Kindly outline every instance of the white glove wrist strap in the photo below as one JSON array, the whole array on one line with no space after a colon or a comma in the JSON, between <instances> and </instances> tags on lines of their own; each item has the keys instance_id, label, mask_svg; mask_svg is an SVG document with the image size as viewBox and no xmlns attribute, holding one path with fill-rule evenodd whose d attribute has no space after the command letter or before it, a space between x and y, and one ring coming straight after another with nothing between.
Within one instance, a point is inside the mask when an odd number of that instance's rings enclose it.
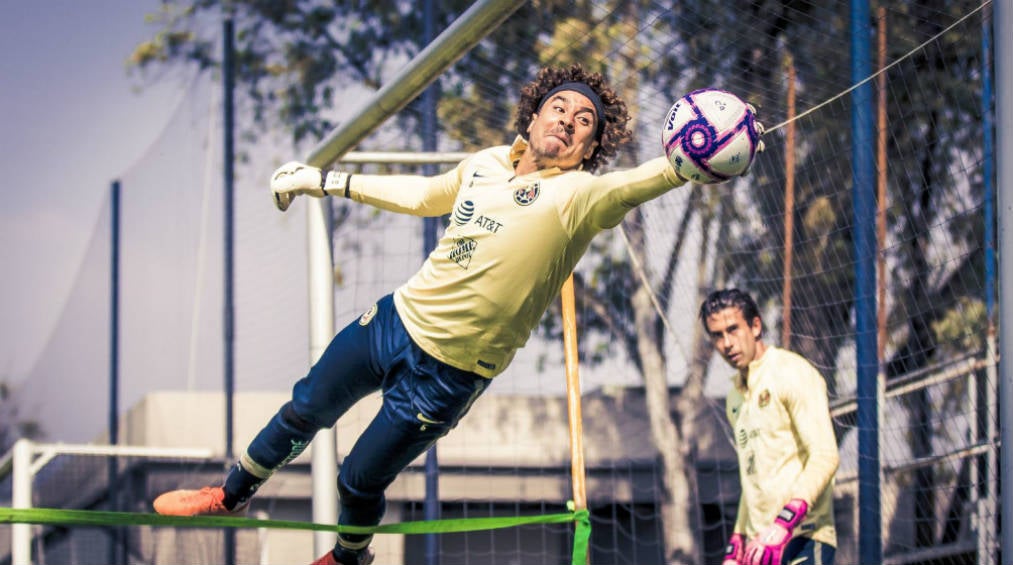
<instances>
[{"instance_id":1,"label":"white glove wrist strap","mask_svg":"<svg viewBox=\"0 0 1013 565\"><path fill-rule=\"evenodd\" d=\"M342 196L346 198L350 197L350 182L351 174L340 171L329 171L323 176L321 188L326 195L333 196Z\"/></svg>"}]
</instances>

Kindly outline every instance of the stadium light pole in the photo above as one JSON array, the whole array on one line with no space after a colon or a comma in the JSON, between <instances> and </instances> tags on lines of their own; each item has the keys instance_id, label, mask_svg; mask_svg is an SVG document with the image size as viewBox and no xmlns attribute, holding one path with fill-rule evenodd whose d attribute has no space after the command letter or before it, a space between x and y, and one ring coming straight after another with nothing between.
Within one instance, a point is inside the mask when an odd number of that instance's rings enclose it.
<instances>
[{"instance_id":1,"label":"stadium light pole","mask_svg":"<svg viewBox=\"0 0 1013 565\"><path fill-rule=\"evenodd\" d=\"M993 5L993 26L995 63L996 155L1002 156L1013 154L1013 60L1010 56L1013 45L1013 0L997 0ZM1000 475L994 479L1000 483L1002 477L1013 477L1013 391L1013 365L1009 361L1013 356L1013 334L1008 326L1000 329L999 355L1004 358L1000 365L999 399L1001 448L1000 453ZM998 158L996 170L998 237L998 253L1001 262L1005 250L1007 263L1013 256L1013 231L1010 222L1013 217L1013 161L1007 158ZM1001 555L1008 561L1013 554L1013 506L1013 489L1008 481L1001 489ZM999 277L999 320L1013 320L1013 270L1007 266Z\"/></svg>"},{"instance_id":2,"label":"stadium light pole","mask_svg":"<svg viewBox=\"0 0 1013 565\"><path fill-rule=\"evenodd\" d=\"M114 180L110 187L110 288L109 385L108 444L116 446L119 442L118 432L119 420L119 328L120 272L121 184L119 180ZM112 457L107 464L107 487L109 507L110 511L119 511L119 498L113 486L117 481L119 459ZM120 550L125 534L123 528L115 527L110 530L108 556L110 565L121 563L122 559Z\"/></svg>"},{"instance_id":3,"label":"stadium light pole","mask_svg":"<svg viewBox=\"0 0 1013 565\"><path fill-rule=\"evenodd\" d=\"M979 463L978 480L985 488L974 509L978 525L976 534L978 564L991 565L997 563L999 541L992 536L998 530L999 458L998 449L995 443L998 435L997 408L996 401L999 388L996 311L996 287L995 190L995 173L993 83L992 19L990 8L986 6L982 10L981 67L982 85L981 89L982 121L982 168L985 264L984 269L984 298L986 306L986 355L987 367L982 385L984 405L977 409L982 415L975 439L990 445L983 462Z\"/></svg>"},{"instance_id":4,"label":"stadium light pole","mask_svg":"<svg viewBox=\"0 0 1013 565\"><path fill-rule=\"evenodd\" d=\"M425 480L424 517L426 521L438 520L441 516L439 490L439 470L437 445L433 444L427 452L425 460ZM438 82L434 82L421 94L421 133L423 152L435 152L437 148L436 108L439 93ZM435 249L438 239L438 232L441 218L423 218L423 260ZM423 0L423 42L428 45L435 38L435 0ZM440 565L439 536L434 533L427 533L424 538L425 550L425 565ZM435 175L437 171L435 164L427 164L422 166L425 175Z\"/></svg>"},{"instance_id":5,"label":"stadium light pole","mask_svg":"<svg viewBox=\"0 0 1013 565\"><path fill-rule=\"evenodd\" d=\"M224 457L226 466L233 458L234 342L234 263L233 258L234 240L234 56L234 22L231 1L223 4L224 15L222 31L223 35L223 137L224 249L223 260L224 272L223 319L225 422L225 442ZM227 527L224 532L224 563L235 563L235 530Z\"/></svg>"},{"instance_id":6,"label":"stadium light pole","mask_svg":"<svg viewBox=\"0 0 1013 565\"><path fill-rule=\"evenodd\" d=\"M852 181L855 275L854 297L857 386L857 417L859 452L859 562L864 563L882 563L879 435L880 413L879 361L877 357L876 258L876 195L874 119L872 83L866 80L871 74L871 56L870 9L868 0L852 0L850 10L850 30L851 36L850 63L852 84L859 84L852 93L851 125L852 145Z\"/></svg>"}]
</instances>

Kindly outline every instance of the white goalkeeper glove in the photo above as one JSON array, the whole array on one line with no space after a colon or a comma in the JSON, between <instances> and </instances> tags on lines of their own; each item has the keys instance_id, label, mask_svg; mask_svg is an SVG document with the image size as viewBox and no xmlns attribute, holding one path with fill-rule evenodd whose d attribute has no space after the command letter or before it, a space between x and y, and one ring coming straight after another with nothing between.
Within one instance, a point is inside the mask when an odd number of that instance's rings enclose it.
<instances>
[{"instance_id":1,"label":"white goalkeeper glove","mask_svg":"<svg viewBox=\"0 0 1013 565\"><path fill-rule=\"evenodd\" d=\"M282 211L287 210L291 203L297 195L304 194L317 197L333 195L349 197L349 184L351 175L345 172L331 171L324 175L321 169L298 162L291 161L276 169L272 175L270 185L276 206Z\"/></svg>"},{"instance_id":2,"label":"white goalkeeper glove","mask_svg":"<svg viewBox=\"0 0 1013 565\"><path fill-rule=\"evenodd\" d=\"M738 176L746 176L755 161L756 155L757 155L765 150L765 145L762 139L765 132L765 126L756 118L757 114L756 107L748 103L746 105L749 111L753 114L755 127L758 135L758 140L754 155L746 169Z\"/></svg>"}]
</instances>

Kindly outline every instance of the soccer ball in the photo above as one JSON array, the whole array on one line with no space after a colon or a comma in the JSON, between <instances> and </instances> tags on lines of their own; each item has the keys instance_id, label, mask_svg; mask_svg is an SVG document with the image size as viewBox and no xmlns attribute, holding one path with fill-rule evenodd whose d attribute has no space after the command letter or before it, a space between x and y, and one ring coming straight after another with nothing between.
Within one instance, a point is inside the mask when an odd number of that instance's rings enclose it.
<instances>
[{"instance_id":1,"label":"soccer ball","mask_svg":"<svg viewBox=\"0 0 1013 565\"><path fill-rule=\"evenodd\" d=\"M747 171L757 151L762 149L760 138L762 128L755 119L755 109L733 94L723 90L709 88L694 91L682 97L672 106L667 115L662 133L662 142L667 157L674 170L684 179L703 184L715 184L743 174Z\"/></svg>"}]
</instances>

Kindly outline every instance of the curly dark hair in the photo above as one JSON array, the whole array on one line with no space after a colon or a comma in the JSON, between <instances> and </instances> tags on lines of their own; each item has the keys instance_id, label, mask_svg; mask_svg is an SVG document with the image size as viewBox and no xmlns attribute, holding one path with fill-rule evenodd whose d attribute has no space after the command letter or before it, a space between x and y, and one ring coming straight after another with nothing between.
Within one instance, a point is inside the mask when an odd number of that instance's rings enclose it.
<instances>
[{"instance_id":1,"label":"curly dark hair","mask_svg":"<svg viewBox=\"0 0 1013 565\"><path fill-rule=\"evenodd\" d=\"M584 82L600 97L606 115L597 119L604 119L605 126L598 140L598 146L591 156L581 162L582 169L593 172L617 154L619 147L631 139L633 133L625 127L630 119L626 104L615 92L600 73L588 73L578 63L566 68L543 67L538 73L536 78L521 89L521 97L517 107L517 114L515 125L518 133L526 140L528 136L527 130L532 120L532 115L538 112L538 106L544 96L555 87L566 82Z\"/></svg>"}]
</instances>

